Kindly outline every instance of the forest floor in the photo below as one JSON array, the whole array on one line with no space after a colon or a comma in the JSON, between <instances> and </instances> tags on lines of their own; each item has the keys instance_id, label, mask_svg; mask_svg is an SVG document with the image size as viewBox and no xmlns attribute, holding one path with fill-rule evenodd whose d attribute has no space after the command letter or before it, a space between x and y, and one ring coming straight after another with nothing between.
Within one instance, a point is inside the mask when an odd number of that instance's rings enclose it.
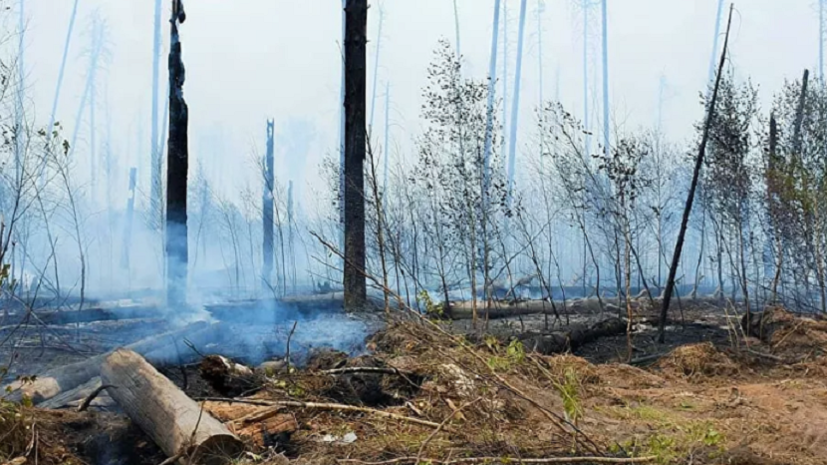
<instances>
[{"instance_id":1,"label":"forest floor","mask_svg":"<svg viewBox=\"0 0 827 465\"><path fill-rule=\"evenodd\" d=\"M235 463L287 464L381 464L564 463L748 464L827 464L827 323L777 310L770 335L763 340L744 336L738 321L720 309L686 305L681 319L668 327L667 344L657 344L650 314L641 310L633 337L633 364L627 363L627 336L611 336L588 342L569 354L547 356L529 353L510 337L525 331L546 331L543 315L489 321L488 336L467 337L467 323L434 323L403 316L369 338L366 354L354 358L334 351L316 351L305 368L268 373L258 392L245 399L219 400L221 393L199 377L198 367L188 367L186 392L245 441L249 452ZM167 457L121 414L98 410L80 413L74 409L48 410L0 402L0 463L159 464ZM302 407L250 406L249 401L270 402L288 401L309 403ZM325 370L364 367L386 369L384 373L334 373ZM185 378L177 366L160 370L182 388ZM312 402L356 406L359 411L313 406ZM577 316L590 322L601 315Z\"/></svg>"}]
</instances>

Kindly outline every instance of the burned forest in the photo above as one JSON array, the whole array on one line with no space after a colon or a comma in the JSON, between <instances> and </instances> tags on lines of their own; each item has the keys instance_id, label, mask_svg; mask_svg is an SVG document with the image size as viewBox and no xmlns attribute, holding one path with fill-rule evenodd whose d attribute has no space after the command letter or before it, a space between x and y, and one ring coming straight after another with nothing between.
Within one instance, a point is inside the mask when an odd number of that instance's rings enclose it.
<instances>
[{"instance_id":1,"label":"burned forest","mask_svg":"<svg viewBox=\"0 0 827 465\"><path fill-rule=\"evenodd\" d=\"M827 0L774 2L569 0L402 0L210 1L0 0L0 383L0 465L399 465L550 464L827 465L827 85L824 60Z\"/></svg>"}]
</instances>

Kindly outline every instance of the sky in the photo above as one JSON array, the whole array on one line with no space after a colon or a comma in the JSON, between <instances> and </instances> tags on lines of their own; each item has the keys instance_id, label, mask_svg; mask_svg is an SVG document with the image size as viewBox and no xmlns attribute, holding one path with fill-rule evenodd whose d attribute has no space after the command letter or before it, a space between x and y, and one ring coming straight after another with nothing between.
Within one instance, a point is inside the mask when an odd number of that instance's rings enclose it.
<instances>
[{"instance_id":1,"label":"sky","mask_svg":"<svg viewBox=\"0 0 827 465\"><path fill-rule=\"evenodd\" d=\"M306 205L324 185L319 167L323 158L336 154L339 126L342 16L340 0L186 0L187 19L181 30L187 81L184 90L190 111L190 153L196 167L200 165L221 194L231 196L259 180L254 160L264 152L266 119L276 122L277 176L283 183L292 178ZM627 131L656 127L659 113L668 138L689 148L693 134L692 125L703 115L698 96L707 84L718 0L608 0L609 87L613 126ZM79 123L75 120L86 80L90 42L89 23L94 11L107 22L109 59L98 75L98 138L109 128L118 173L113 181L124 186L116 194L125 201L129 166L139 167L139 190L148 186L154 0L81 0L57 116L69 135L77 123L81 125L78 161L82 164L89 132L88 117ZM390 160L411 159L416 155L414 142L420 131L421 90L427 83L427 67L441 38L456 42L453 0L374 0L368 16L368 109L370 105L380 11L383 16L374 135L384 137L384 88L390 84ZM730 60L740 78L750 77L760 87L764 109L785 80L799 77L804 68L816 69L818 62L818 12L815 0L741 0L735 5ZM558 99L577 116L583 115L583 18L579 0L545 0L545 9L538 22L537 0L528 0L518 146L518 170L528 164L535 126L534 113L541 94L547 99ZM73 0L23 0L26 29L24 52L28 106L40 124L48 123ZM464 75L485 80L488 68L494 0L457 0ZM590 85L600 91L599 6L593 10L589 33L592 49ZM520 0L508 0L509 78L513 82ZM162 95L165 91L169 1L164 0ZM5 0L15 15L21 0ZM287 156L298 145L306 148L300 156ZM539 57L538 28L542 28L543 54ZM543 64L543 83L539 80L540 58Z\"/></svg>"}]
</instances>

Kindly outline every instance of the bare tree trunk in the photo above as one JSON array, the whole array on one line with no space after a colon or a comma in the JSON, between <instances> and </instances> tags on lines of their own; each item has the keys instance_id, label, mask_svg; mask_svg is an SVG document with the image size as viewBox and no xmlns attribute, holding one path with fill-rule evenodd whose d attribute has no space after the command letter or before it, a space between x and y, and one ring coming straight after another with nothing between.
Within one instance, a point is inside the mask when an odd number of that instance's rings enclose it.
<instances>
[{"instance_id":1,"label":"bare tree trunk","mask_svg":"<svg viewBox=\"0 0 827 465\"><path fill-rule=\"evenodd\" d=\"M365 256L365 214L364 191L364 168L366 136L366 45L368 0L348 0L345 9L346 22L345 33L345 97L344 101L345 113L345 186L344 190L345 222L344 304L346 309L354 310L362 307L366 303Z\"/></svg>"},{"instance_id":2,"label":"bare tree trunk","mask_svg":"<svg viewBox=\"0 0 827 465\"><path fill-rule=\"evenodd\" d=\"M153 51L151 121L151 180L150 193L151 225L159 228L163 221L162 206L163 187L161 179L162 175L162 168L160 142L158 135L158 103L161 48L161 22L162 0L155 0L154 23L153 31L154 37Z\"/></svg>"},{"instance_id":3,"label":"bare tree trunk","mask_svg":"<svg viewBox=\"0 0 827 465\"><path fill-rule=\"evenodd\" d=\"M771 295L770 302L774 305L777 301L777 291L782 272L784 256L784 246L782 238L781 221L777 214L771 211L771 220L775 222L774 235L776 251L775 271L771 287ZM774 184L778 182L773 178L777 177L775 162L777 155L777 124L774 113L770 115L769 151L769 161L768 165L771 178L770 182ZM777 205L772 197L776 193L771 193L768 200L771 209Z\"/></svg>"},{"instance_id":4,"label":"bare tree trunk","mask_svg":"<svg viewBox=\"0 0 827 465\"><path fill-rule=\"evenodd\" d=\"M706 212L705 209L702 213L701 236L701 240L699 249L698 260L696 264L695 270L694 283L693 289L690 295L692 299L697 297L698 288L700 284L700 271L703 259L704 251L705 247L706 225Z\"/></svg>"},{"instance_id":5,"label":"bare tree trunk","mask_svg":"<svg viewBox=\"0 0 827 465\"><path fill-rule=\"evenodd\" d=\"M183 23L186 17L181 0L172 0L171 40L168 64L170 93L169 98L170 111L168 149L167 186L166 254L167 258L167 303L171 305L182 305L186 303L187 264L188 258L187 229L187 187L188 165L188 108L183 95L183 87L185 79L185 71L181 53L181 44L178 30L179 24Z\"/></svg>"},{"instance_id":6,"label":"bare tree trunk","mask_svg":"<svg viewBox=\"0 0 827 465\"><path fill-rule=\"evenodd\" d=\"M273 217L274 207L274 134L274 122L268 119L266 129L266 152L263 169L264 173L263 212L262 211L263 227L263 269L262 276L265 286L270 286L272 278L274 251L274 221Z\"/></svg>"},{"instance_id":7,"label":"bare tree trunk","mask_svg":"<svg viewBox=\"0 0 827 465\"><path fill-rule=\"evenodd\" d=\"M685 236L703 161L709 136L710 129L722 75L723 68L726 62L726 56L733 9L731 6L724 46L713 92L709 105L702 138L694 169L693 176L683 214L681 225L672 260L661 310L659 325L659 342L663 343L665 326L669 305L674 288L677 269L679 264Z\"/></svg>"}]
</instances>

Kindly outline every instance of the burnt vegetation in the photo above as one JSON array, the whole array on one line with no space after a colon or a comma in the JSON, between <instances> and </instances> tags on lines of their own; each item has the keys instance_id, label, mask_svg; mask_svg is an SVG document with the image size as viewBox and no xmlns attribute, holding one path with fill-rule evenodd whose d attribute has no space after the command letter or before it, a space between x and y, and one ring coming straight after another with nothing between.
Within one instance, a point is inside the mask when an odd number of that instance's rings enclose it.
<instances>
[{"instance_id":1,"label":"burnt vegetation","mask_svg":"<svg viewBox=\"0 0 827 465\"><path fill-rule=\"evenodd\" d=\"M25 0L16 0L1 15L19 14L19 26L0 30L0 211L0 464L355 464L359 465L568 464L825 464L827 343L827 86L821 72L788 81L769 98L731 62L732 6L720 49L714 48L709 85L700 95L696 123L684 145L669 141L661 127L639 130L609 119L607 1L576 2L584 16L584 75L589 81L589 21L596 6L602 6L603 130L594 131L588 84L584 87L585 114L541 95L527 124L519 101L525 40L537 40L541 82L543 1L537 4L537 37L525 36L528 0L521 0L515 73L510 74L509 0L495 0L490 76L474 75L460 49L460 7L454 1L456 40L436 42L419 99L418 129L405 128L408 143L390 144L390 82L379 84L380 39L370 62L372 7L366 0L341 0L339 138L312 176L278 171L310 156L329 129L293 115L262 121L261 148L245 166L213 131L203 137L196 115L203 105L187 92L188 29L200 19L179 0L154 2L150 145L136 149L141 161L119 154L104 93L113 40L104 15L91 13L84 48L83 88L75 121L61 123L58 103L79 4L74 1L50 121L38 118L26 64ZM215 171L242 171L253 181L230 187ZM378 87L385 89L384 125L374 118ZM168 51L166 95L161 88L164 50ZM218 152L218 169L199 154Z\"/></svg>"}]
</instances>

